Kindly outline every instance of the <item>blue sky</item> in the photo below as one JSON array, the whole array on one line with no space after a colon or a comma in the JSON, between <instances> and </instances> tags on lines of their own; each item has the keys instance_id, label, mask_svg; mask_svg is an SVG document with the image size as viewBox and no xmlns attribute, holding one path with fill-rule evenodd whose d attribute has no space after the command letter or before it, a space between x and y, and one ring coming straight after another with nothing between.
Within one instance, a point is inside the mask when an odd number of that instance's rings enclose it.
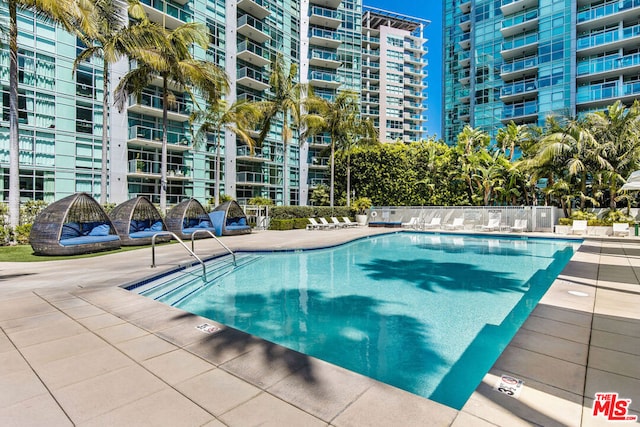
<instances>
[{"instance_id":1,"label":"blue sky","mask_svg":"<svg viewBox=\"0 0 640 427\"><path fill-rule=\"evenodd\" d=\"M437 134L438 138L442 137L441 126L441 103L442 77L441 73L442 55L442 0L363 0L364 5L430 20L431 24L427 28L427 36L429 40L427 46L429 51L427 57L429 62L428 71L428 119L427 127L429 135Z\"/></svg>"}]
</instances>

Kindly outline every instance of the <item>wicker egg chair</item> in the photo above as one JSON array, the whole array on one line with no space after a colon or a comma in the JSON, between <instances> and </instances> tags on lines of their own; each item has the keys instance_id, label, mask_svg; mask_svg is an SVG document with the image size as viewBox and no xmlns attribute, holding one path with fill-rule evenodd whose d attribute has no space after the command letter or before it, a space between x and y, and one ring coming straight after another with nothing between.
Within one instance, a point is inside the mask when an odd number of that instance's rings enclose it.
<instances>
[{"instance_id":1,"label":"wicker egg chair","mask_svg":"<svg viewBox=\"0 0 640 427\"><path fill-rule=\"evenodd\" d=\"M111 221L99 203L87 193L76 193L53 203L43 210L37 217L32 226L29 241L36 255L74 255L120 248L121 241Z\"/></svg>"},{"instance_id":2,"label":"wicker egg chair","mask_svg":"<svg viewBox=\"0 0 640 427\"><path fill-rule=\"evenodd\" d=\"M120 237L123 246L134 246L151 244L154 235L160 232L168 230L159 212L149 199L143 196L139 196L120 204L113 209L109 214L115 228ZM171 235L157 235L155 242L159 243L171 240Z\"/></svg>"},{"instance_id":3,"label":"wicker egg chair","mask_svg":"<svg viewBox=\"0 0 640 427\"><path fill-rule=\"evenodd\" d=\"M247 218L244 212L238 203L234 200L230 200L219 205L209 214L213 225L217 230L216 235L234 235L251 233L251 226L248 225Z\"/></svg>"},{"instance_id":4,"label":"wicker egg chair","mask_svg":"<svg viewBox=\"0 0 640 427\"><path fill-rule=\"evenodd\" d=\"M181 239L191 239L193 233L197 230L207 230L214 234L215 231L208 215L201 203L197 200L192 198L184 201L173 207L167 214L165 221L168 230L173 232ZM211 236L207 233L196 233L194 238L210 238Z\"/></svg>"}]
</instances>

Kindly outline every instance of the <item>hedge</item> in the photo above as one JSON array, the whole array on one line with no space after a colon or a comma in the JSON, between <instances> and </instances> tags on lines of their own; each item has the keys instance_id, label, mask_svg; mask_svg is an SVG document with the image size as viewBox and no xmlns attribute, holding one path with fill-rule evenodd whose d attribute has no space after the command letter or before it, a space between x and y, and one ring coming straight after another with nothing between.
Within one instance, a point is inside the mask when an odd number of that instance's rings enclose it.
<instances>
[{"instance_id":1,"label":"hedge","mask_svg":"<svg viewBox=\"0 0 640 427\"><path fill-rule=\"evenodd\" d=\"M333 208L326 206L277 206L269 209L269 214L272 221L275 219L291 219L298 218L321 217L329 218L333 216L340 218L344 216L353 217L355 213L351 208L343 206Z\"/></svg>"}]
</instances>

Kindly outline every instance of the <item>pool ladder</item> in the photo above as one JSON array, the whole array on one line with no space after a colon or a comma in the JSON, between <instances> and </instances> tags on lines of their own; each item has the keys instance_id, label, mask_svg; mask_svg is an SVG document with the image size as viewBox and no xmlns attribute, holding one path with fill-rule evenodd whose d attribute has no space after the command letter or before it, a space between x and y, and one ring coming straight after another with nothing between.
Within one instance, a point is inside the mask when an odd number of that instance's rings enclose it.
<instances>
[{"instance_id":1,"label":"pool ladder","mask_svg":"<svg viewBox=\"0 0 640 427\"><path fill-rule=\"evenodd\" d=\"M217 238L211 231L202 229L203 230L197 230L191 234L191 250L175 233L168 231L164 231L156 233L152 236L152 261L151 268L156 268L155 259L155 242L156 236L171 235L173 239L177 240L185 250L201 264L203 271L203 276L206 281L206 266L202 259L197 256L194 251L195 239L195 235L202 232L207 233L225 249L232 256L234 268L236 265L236 254Z\"/></svg>"}]
</instances>

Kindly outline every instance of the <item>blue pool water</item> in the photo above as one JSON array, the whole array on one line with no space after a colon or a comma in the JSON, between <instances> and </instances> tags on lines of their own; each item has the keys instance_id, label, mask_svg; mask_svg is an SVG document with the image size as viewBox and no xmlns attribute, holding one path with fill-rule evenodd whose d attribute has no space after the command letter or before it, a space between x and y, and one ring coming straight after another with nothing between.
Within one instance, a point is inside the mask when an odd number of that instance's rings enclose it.
<instances>
[{"instance_id":1,"label":"blue pool water","mask_svg":"<svg viewBox=\"0 0 640 427\"><path fill-rule=\"evenodd\" d=\"M419 233L396 233L356 241L335 248L278 253L246 253L238 255L238 266L232 272L227 259L217 259L209 266L208 279L216 278L202 287L199 266L179 277L171 277L139 287L138 292L287 347L335 364L455 408L460 409L568 261L579 244L573 241L513 238L487 238Z\"/></svg>"}]
</instances>

